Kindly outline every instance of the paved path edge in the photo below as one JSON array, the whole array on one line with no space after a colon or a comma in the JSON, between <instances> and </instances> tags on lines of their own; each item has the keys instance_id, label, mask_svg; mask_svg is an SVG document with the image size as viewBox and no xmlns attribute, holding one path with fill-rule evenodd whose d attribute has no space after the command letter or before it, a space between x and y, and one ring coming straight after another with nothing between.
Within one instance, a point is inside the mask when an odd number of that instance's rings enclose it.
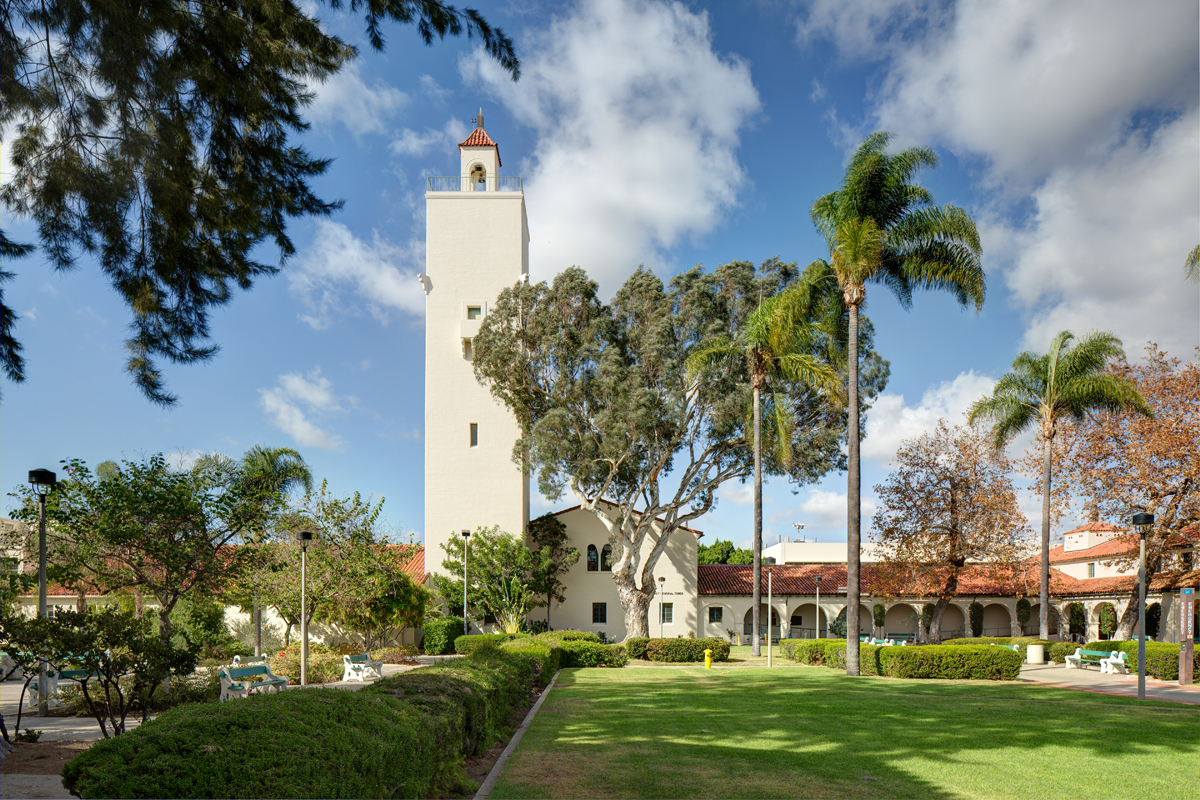
<instances>
[{"instance_id":1,"label":"paved path edge","mask_svg":"<svg viewBox=\"0 0 1200 800\"><path fill-rule=\"evenodd\" d=\"M561 668L553 677L528 713L474 796L473 800L487 800L507 762L522 738L560 674Z\"/></svg>"}]
</instances>

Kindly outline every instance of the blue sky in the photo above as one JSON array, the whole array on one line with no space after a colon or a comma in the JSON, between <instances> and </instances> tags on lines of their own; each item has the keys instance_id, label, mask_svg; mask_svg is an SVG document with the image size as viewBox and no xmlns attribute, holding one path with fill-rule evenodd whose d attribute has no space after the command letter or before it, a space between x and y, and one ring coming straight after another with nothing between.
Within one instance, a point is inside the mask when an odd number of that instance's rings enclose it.
<instances>
[{"instance_id":1,"label":"blue sky","mask_svg":"<svg viewBox=\"0 0 1200 800\"><path fill-rule=\"evenodd\" d=\"M457 149L480 106L504 160L503 174L524 176L535 280L578 263L611 292L641 262L666 277L691 266L780 256L804 264L825 254L806 214L814 199L836 187L849 153L872 130L893 130L898 146L921 144L938 150L942 165L920 177L939 201L968 208L981 228L989 294L981 314L960 310L949 297L921 294L907 313L879 286L867 291L879 349L892 365L891 383L869 418L864 453L864 523L897 445L946 417L954 422L1024 348L1043 348L1057 330L1113 330L1135 358L1149 339L1181 358L1194 358L1200 327L1197 287L1182 283L1182 261L1200 238L1200 73L1196 3L1078 3L766 2L739 4L606 1L590 3L486 3L482 13L514 38L525 74L515 85L465 38L422 47L413 29L391 29L385 54L369 50L359 20L324 11L325 25L362 49L359 59L317 91L304 144L335 162L316 185L323 197L345 199L345 208L328 221L299 220L290 228L299 251L281 272L215 313L212 330L223 351L209 364L165 370L179 405L166 411L147 402L125 376L122 342L129 315L92 263L58 275L36 257L6 267L20 273L6 288L29 365L24 385L5 384L0 414L0 487L9 493L30 470L76 456L92 462L164 451L185 460L203 451L239 455L255 443L296 447L335 492L386 496L385 515L394 526L420 534L423 519L423 342L424 176L458 173ZM767 484L767 543L801 522L822 541L844 540L845 476L833 475L794 494L783 481ZM747 486L723 488L717 508L697 525L710 535L748 545L752 515ZM5 231L32 240L29 223L5 218ZM533 500L534 512L575 504ZM1038 505L1026 496L1022 503L1036 528Z\"/></svg>"}]
</instances>

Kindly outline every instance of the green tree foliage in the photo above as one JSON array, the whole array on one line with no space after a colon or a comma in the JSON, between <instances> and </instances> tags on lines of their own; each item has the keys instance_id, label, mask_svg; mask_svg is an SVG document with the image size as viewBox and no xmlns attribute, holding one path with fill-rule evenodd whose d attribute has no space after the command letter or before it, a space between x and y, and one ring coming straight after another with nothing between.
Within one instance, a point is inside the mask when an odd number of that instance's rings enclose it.
<instances>
[{"instance_id":1,"label":"green tree foliage","mask_svg":"<svg viewBox=\"0 0 1200 800\"><path fill-rule=\"evenodd\" d=\"M1031 614L1031 605L1028 599L1024 598L1020 598L1017 602L1016 607L1016 615L1018 624L1023 630L1030 618Z\"/></svg>"},{"instance_id":2,"label":"green tree foliage","mask_svg":"<svg viewBox=\"0 0 1200 800\"><path fill-rule=\"evenodd\" d=\"M980 261L981 250L975 224L965 211L953 206L934 206L932 193L913 182L920 168L937 166L937 154L925 148L910 148L894 155L885 152L893 134L878 131L862 141L846 170L840 189L818 199L811 209L812 220L827 242L831 260L814 262L806 272L843 301L849 313L848 449L847 592L851 629L858 624L861 528L859 341L859 317L867 283L881 283L890 289L905 309L911 307L913 289L938 289L951 292L962 306L982 307L986 283ZM859 675L859 642L852 636L847 646L847 674Z\"/></svg>"},{"instance_id":3,"label":"green tree foliage","mask_svg":"<svg viewBox=\"0 0 1200 800\"><path fill-rule=\"evenodd\" d=\"M886 624L886 606L880 603L875 603L872 608L873 625L881 635Z\"/></svg>"},{"instance_id":4,"label":"green tree foliage","mask_svg":"<svg viewBox=\"0 0 1200 800\"><path fill-rule=\"evenodd\" d=\"M846 638L847 628L847 611L844 607L835 618L834 620L829 623L828 630L830 637L837 638Z\"/></svg>"},{"instance_id":5,"label":"green tree foliage","mask_svg":"<svg viewBox=\"0 0 1200 800\"><path fill-rule=\"evenodd\" d=\"M284 261L296 251L286 228L290 218L333 213L341 204L320 199L310 186L331 161L311 155L294 140L309 127L301 112L313 98L312 86L331 77L357 55L356 48L324 30L318 17L323 9L286 0L235 0L99 4L68 0L5 3L0 23L0 132L13 166L13 177L0 192L5 211L36 222L43 254L56 270L70 270L81 255L94 257L132 313L127 368L148 399L167 405L176 399L166 389L156 360L188 364L212 357L217 348L209 342L209 313L280 266L256 260L268 242ZM363 14L370 47L383 50L385 22L414 25L423 41L464 33L477 38L516 80L520 69L510 40L473 9L460 11L438 0L328 0L327 7ZM23 380L23 363L11 327L13 317L0 292L0 359L10 380ZM5 263L30 248L3 239Z\"/></svg>"},{"instance_id":6,"label":"green tree foliage","mask_svg":"<svg viewBox=\"0 0 1200 800\"><path fill-rule=\"evenodd\" d=\"M673 278L669 287L644 268L633 273L608 306L600 301L595 283L579 268L566 269L550 283L518 284L501 294L474 341L475 376L513 412L523 433L514 447L514 460L536 474L542 493L556 499L568 490L604 525L614 546L613 573L629 636L646 635L649 604L657 589L654 571L675 530L710 510L721 482L753 475L751 393L744 360L728 359L696 375L688 370L689 359L720 335L734 342L761 298L775 295L794 277L793 267L771 260L759 272L748 262L733 262L707 274L697 267ZM815 391L779 391L792 404L791 461L783 464L775 456L783 447L764 454L764 470L804 484L840 465L844 420Z\"/></svg>"},{"instance_id":7,"label":"green tree foliage","mask_svg":"<svg viewBox=\"0 0 1200 800\"><path fill-rule=\"evenodd\" d=\"M1039 638L1046 639L1049 634L1049 565L1053 443L1062 418L1081 420L1090 413L1134 410L1150 417L1153 413L1131 380L1105 372L1109 362L1125 357L1120 339L1107 331L1088 334L1074 346L1075 336L1065 329L1055 336L1047 353L1022 352L1013 362L1013 369L998 380L991 395L980 399L971 406L968 416L971 424L984 419L992 423L995 445L999 450L1019 434L1036 426L1042 443L1042 475L1041 566L1039 600Z\"/></svg>"},{"instance_id":8,"label":"green tree foliage","mask_svg":"<svg viewBox=\"0 0 1200 800\"><path fill-rule=\"evenodd\" d=\"M55 530L53 556L60 578L68 585L92 584L105 592L135 589L153 596L159 603L159 630L166 639L171 635L170 613L183 596L195 590L215 594L238 567L238 554L222 550L258 517L261 500L256 490L215 467L201 466L188 470L174 470L160 453L139 462L123 461L119 469L106 471L107 478L95 478L82 460L63 461L66 477L48 497L46 510L48 522ZM36 498L27 487L21 486L15 494L24 503L14 516L29 522L37 518Z\"/></svg>"},{"instance_id":9,"label":"green tree foliage","mask_svg":"<svg viewBox=\"0 0 1200 800\"><path fill-rule=\"evenodd\" d=\"M478 620L498 616L511 607L513 594L512 580L527 588L531 586L531 575L541 566L541 556L527 548L518 536L503 532L497 526L477 528L472 534L466 547L467 557L467 594L468 616ZM462 617L464 541L462 537L453 537L442 545L444 556L442 566L446 574L433 574L431 578L435 591L444 602L451 616ZM539 598L528 603L528 608L540 607L544 602Z\"/></svg>"},{"instance_id":10,"label":"green tree foliage","mask_svg":"<svg viewBox=\"0 0 1200 800\"><path fill-rule=\"evenodd\" d=\"M1103 603L1100 608L1099 623L1099 629L1101 634L1107 637L1111 637L1116 630L1117 626L1117 616L1114 606L1110 603Z\"/></svg>"},{"instance_id":11,"label":"green tree foliage","mask_svg":"<svg viewBox=\"0 0 1200 800\"><path fill-rule=\"evenodd\" d=\"M1083 604L1079 602L1069 603L1068 610L1069 617L1068 622L1068 630L1071 635L1086 635L1086 631L1087 625L1085 608Z\"/></svg>"},{"instance_id":12,"label":"green tree foliage","mask_svg":"<svg viewBox=\"0 0 1200 800\"><path fill-rule=\"evenodd\" d=\"M564 602L566 586L561 578L580 558L579 549L567 545L566 527L554 514L546 514L530 521L527 533L535 560L530 572L528 585L533 594L546 596L547 617L546 622L547 627L551 625L550 615L552 602Z\"/></svg>"},{"instance_id":13,"label":"green tree foliage","mask_svg":"<svg viewBox=\"0 0 1200 800\"><path fill-rule=\"evenodd\" d=\"M969 623L973 638L981 636L983 631L984 611L984 606L976 601L973 601L968 608Z\"/></svg>"},{"instance_id":14,"label":"green tree foliage","mask_svg":"<svg viewBox=\"0 0 1200 800\"><path fill-rule=\"evenodd\" d=\"M724 564L747 565L752 564L754 554L752 550L735 548L732 541L714 540L712 545L698 544L698 564Z\"/></svg>"}]
</instances>

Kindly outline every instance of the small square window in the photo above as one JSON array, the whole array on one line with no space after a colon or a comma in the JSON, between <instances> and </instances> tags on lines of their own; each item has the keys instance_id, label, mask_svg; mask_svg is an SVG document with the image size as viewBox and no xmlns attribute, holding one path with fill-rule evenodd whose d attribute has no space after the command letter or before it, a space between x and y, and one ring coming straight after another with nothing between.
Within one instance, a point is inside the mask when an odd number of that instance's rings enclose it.
<instances>
[{"instance_id":1,"label":"small square window","mask_svg":"<svg viewBox=\"0 0 1200 800\"><path fill-rule=\"evenodd\" d=\"M467 320L477 320L481 318L481 306L467 306Z\"/></svg>"},{"instance_id":2,"label":"small square window","mask_svg":"<svg viewBox=\"0 0 1200 800\"><path fill-rule=\"evenodd\" d=\"M1087 567L1087 578L1094 578L1095 576L1096 566L1095 562L1090 562Z\"/></svg>"},{"instance_id":3,"label":"small square window","mask_svg":"<svg viewBox=\"0 0 1200 800\"><path fill-rule=\"evenodd\" d=\"M470 447L478 447L478 423L470 423L469 429Z\"/></svg>"},{"instance_id":4,"label":"small square window","mask_svg":"<svg viewBox=\"0 0 1200 800\"><path fill-rule=\"evenodd\" d=\"M673 624L673 603L663 603L661 606L661 624Z\"/></svg>"},{"instance_id":5,"label":"small square window","mask_svg":"<svg viewBox=\"0 0 1200 800\"><path fill-rule=\"evenodd\" d=\"M592 618L593 623L607 623L606 608L606 603L592 603Z\"/></svg>"},{"instance_id":6,"label":"small square window","mask_svg":"<svg viewBox=\"0 0 1200 800\"><path fill-rule=\"evenodd\" d=\"M721 623L723 620L723 608L718 606L711 606L708 610L708 619L709 623Z\"/></svg>"}]
</instances>

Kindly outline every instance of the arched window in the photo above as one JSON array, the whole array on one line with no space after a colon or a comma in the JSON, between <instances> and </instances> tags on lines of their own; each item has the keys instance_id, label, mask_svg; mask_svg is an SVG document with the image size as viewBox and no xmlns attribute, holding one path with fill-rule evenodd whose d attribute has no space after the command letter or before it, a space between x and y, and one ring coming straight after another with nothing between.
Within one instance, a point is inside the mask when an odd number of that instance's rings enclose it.
<instances>
[{"instance_id":1,"label":"arched window","mask_svg":"<svg viewBox=\"0 0 1200 800\"><path fill-rule=\"evenodd\" d=\"M605 544L601 550L600 565L600 571L612 571L612 559L613 549L610 544Z\"/></svg>"},{"instance_id":2,"label":"arched window","mask_svg":"<svg viewBox=\"0 0 1200 800\"><path fill-rule=\"evenodd\" d=\"M587 572L594 572L599 570L599 557L597 549L594 545L589 544L587 548Z\"/></svg>"}]
</instances>

